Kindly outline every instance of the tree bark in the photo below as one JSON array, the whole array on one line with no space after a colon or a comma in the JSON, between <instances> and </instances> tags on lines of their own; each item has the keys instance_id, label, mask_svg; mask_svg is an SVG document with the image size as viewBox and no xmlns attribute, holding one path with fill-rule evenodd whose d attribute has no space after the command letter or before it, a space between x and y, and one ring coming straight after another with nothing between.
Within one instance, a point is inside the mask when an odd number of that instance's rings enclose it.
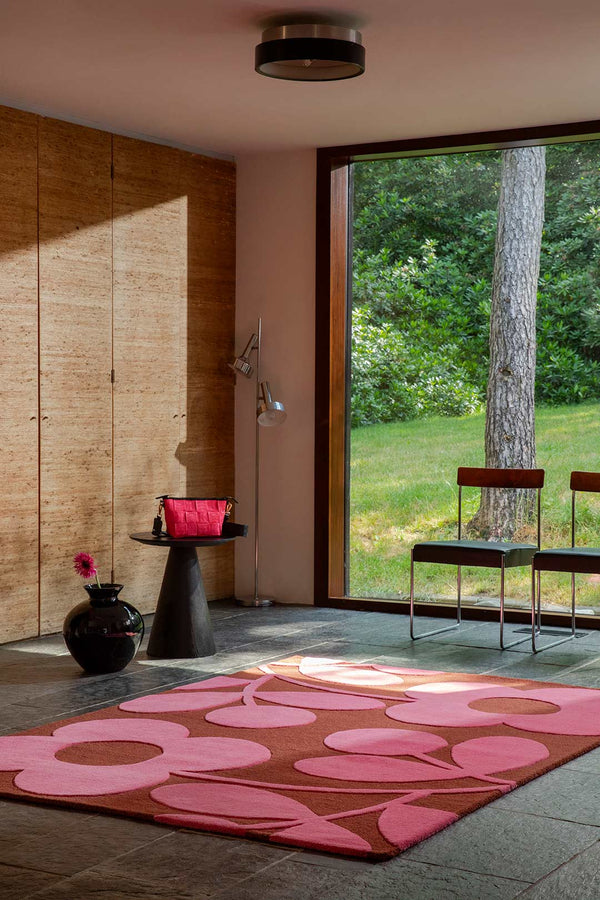
<instances>
[{"instance_id":1,"label":"tree bark","mask_svg":"<svg viewBox=\"0 0 600 900\"><path fill-rule=\"evenodd\" d=\"M486 406L485 445L485 465L494 468L534 468L536 463L535 426L536 307L544 211L545 147L525 147L503 151L490 318L490 356ZM531 516L534 498L531 491L483 489L479 510L468 525L468 530L490 540L511 540L516 532Z\"/></svg>"}]
</instances>

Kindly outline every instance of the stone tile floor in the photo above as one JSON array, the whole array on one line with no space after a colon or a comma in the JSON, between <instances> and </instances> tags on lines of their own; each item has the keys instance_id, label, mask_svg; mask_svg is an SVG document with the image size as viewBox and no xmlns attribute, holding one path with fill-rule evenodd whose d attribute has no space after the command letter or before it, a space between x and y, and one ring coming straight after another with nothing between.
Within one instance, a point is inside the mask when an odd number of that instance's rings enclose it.
<instances>
[{"instance_id":1,"label":"stone tile floor","mask_svg":"<svg viewBox=\"0 0 600 900\"><path fill-rule=\"evenodd\" d=\"M169 829L149 823L0 800L0 897L4 900L89 900L207 900L452 900L598 900L600 896L600 748L553 771L476 812L387 863L372 863L272 846L259 842ZM213 657L189 660L150 661L142 651L124 672L105 676L84 676L69 656L59 635L0 646L0 733L6 734L218 673L231 673L248 666L298 653L362 660L374 660L446 670L529 678L600 688L600 630L533 657L526 643L503 652L497 650L498 626L490 623L465 623L460 630L411 643L406 616L302 607L242 608L226 601L210 604L218 651ZM423 620L422 629L438 622Z\"/></svg>"}]
</instances>

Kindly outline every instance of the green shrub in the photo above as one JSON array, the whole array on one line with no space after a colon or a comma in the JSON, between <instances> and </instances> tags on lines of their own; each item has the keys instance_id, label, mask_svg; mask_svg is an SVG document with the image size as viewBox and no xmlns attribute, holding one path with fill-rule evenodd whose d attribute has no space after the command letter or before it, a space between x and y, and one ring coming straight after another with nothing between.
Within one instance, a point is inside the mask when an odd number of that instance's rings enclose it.
<instances>
[{"instance_id":1,"label":"green shrub","mask_svg":"<svg viewBox=\"0 0 600 900\"><path fill-rule=\"evenodd\" d=\"M353 345L360 358L353 362L352 398L360 407L352 421L384 422L431 414L430 407L463 410L485 394L488 375L489 320L501 155L496 151L357 163L354 167L353 276L353 306L368 309L370 337L386 345L386 353L361 347L367 334L358 335ZM600 205L600 141L548 146L546 150L546 191L537 316L537 401L550 405L600 398Z\"/></svg>"},{"instance_id":2,"label":"green shrub","mask_svg":"<svg viewBox=\"0 0 600 900\"><path fill-rule=\"evenodd\" d=\"M396 330L391 323L373 323L368 309L362 307L354 310L352 316L352 364L351 387L352 426L415 419L436 415L459 416L478 411L481 407L481 393L451 360L459 355L457 347L450 345L443 348L441 353L414 342Z\"/></svg>"}]
</instances>

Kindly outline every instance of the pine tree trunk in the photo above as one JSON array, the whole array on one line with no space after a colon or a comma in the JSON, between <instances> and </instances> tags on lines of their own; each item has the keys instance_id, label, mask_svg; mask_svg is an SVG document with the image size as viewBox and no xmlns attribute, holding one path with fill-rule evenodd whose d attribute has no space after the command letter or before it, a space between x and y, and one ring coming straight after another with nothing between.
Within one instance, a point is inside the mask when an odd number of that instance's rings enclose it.
<instances>
[{"instance_id":1,"label":"pine tree trunk","mask_svg":"<svg viewBox=\"0 0 600 900\"><path fill-rule=\"evenodd\" d=\"M545 147L525 147L503 151L490 318L490 362L486 404L485 455L486 466L496 468L534 468L536 462L534 397L536 357L536 306L544 209ZM530 518L534 499L531 491L483 489L479 509L467 529L489 540L511 540L518 529Z\"/></svg>"}]
</instances>

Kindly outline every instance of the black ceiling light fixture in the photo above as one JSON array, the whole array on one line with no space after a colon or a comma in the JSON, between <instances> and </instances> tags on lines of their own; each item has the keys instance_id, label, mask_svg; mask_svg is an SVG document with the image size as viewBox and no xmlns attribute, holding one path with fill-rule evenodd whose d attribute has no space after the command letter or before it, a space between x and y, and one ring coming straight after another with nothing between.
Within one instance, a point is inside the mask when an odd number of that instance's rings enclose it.
<instances>
[{"instance_id":1,"label":"black ceiling light fixture","mask_svg":"<svg viewBox=\"0 0 600 900\"><path fill-rule=\"evenodd\" d=\"M365 50L361 43L362 37L359 31L345 25L327 22L311 22L305 23L297 22L270 25L262 34L262 42L255 47L255 71L268 77L296 81L329 81L347 79L361 75L365 69Z\"/></svg>"}]
</instances>

